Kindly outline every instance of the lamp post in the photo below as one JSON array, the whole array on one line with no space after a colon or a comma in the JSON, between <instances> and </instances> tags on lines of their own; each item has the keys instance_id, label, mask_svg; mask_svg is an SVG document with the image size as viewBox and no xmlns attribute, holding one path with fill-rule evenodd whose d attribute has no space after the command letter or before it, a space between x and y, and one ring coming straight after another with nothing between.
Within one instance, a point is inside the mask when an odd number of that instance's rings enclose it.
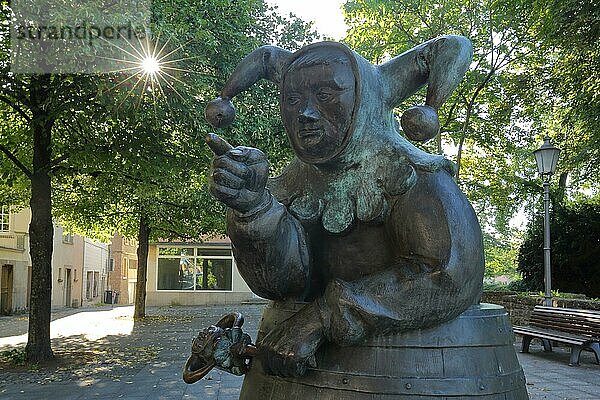
<instances>
[{"instance_id":1,"label":"lamp post","mask_svg":"<svg viewBox=\"0 0 600 400\"><path fill-rule=\"evenodd\" d=\"M545 285L544 306L552 306L551 279L550 254L550 228L549 211L550 199L549 192L551 175L555 172L560 150L552 145L549 137L545 136L543 145L538 149L533 152L536 160L538 171L543 180L544 200L544 245L543 249L544 253L544 279Z\"/></svg>"}]
</instances>

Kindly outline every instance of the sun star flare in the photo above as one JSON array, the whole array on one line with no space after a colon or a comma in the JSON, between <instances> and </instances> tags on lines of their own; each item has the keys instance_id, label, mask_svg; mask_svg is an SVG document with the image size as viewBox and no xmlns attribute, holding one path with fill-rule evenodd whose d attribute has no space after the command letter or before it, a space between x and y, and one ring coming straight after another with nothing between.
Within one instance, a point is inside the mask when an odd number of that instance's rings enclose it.
<instances>
[{"instance_id":1,"label":"sun star flare","mask_svg":"<svg viewBox=\"0 0 600 400\"><path fill-rule=\"evenodd\" d=\"M161 71L161 66L159 61L156 57L152 56L147 56L141 60L141 67L144 73L144 74L153 75Z\"/></svg>"}]
</instances>

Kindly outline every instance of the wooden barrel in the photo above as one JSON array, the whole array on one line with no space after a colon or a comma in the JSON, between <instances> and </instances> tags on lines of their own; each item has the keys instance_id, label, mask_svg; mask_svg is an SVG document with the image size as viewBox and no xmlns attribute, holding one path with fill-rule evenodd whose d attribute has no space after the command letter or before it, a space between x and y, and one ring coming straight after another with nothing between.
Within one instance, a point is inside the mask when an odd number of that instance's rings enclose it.
<instances>
[{"instance_id":1,"label":"wooden barrel","mask_svg":"<svg viewBox=\"0 0 600 400\"><path fill-rule=\"evenodd\" d=\"M317 354L317 368L310 369L303 378L283 378L265 375L258 360L253 360L253 364L243 383L240 400L400 400L404 399L421 400L454 400L463 399L480 400L528 400L523 372L517 359L513 345L514 337L509 319L503 307L491 304L481 304L470 308L455 319L434 328L384 336L376 337L359 346L341 347L331 344L324 345ZM288 304L274 303L264 311L259 332L259 338L301 308L303 304Z\"/></svg>"}]
</instances>

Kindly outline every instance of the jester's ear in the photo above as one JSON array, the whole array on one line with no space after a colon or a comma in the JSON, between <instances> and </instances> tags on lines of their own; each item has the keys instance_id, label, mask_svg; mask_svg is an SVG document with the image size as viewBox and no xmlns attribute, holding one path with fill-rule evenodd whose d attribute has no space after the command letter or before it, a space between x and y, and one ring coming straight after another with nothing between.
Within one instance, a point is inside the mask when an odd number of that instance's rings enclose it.
<instances>
[{"instance_id":1,"label":"jester's ear","mask_svg":"<svg viewBox=\"0 0 600 400\"><path fill-rule=\"evenodd\" d=\"M217 127L223 127L227 126L233 122L235 115L235 109L230 101L233 97L249 88L258 81L262 79L266 79L278 84L280 83L283 73L283 69L292 53L290 51L274 46L262 46L245 57L238 65L226 83L221 93L220 97L210 102L207 106L205 112L205 117L212 126Z\"/></svg>"}]
</instances>

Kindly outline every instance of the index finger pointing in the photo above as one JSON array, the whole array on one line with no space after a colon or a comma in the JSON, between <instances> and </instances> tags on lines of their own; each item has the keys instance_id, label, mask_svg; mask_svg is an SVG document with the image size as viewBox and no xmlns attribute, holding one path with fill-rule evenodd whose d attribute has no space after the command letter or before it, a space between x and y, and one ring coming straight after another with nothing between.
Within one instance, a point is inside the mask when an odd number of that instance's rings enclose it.
<instances>
[{"instance_id":1,"label":"index finger pointing","mask_svg":"<svg viewBox=\"0 0 600 400\"><path fill-rule=\"evenodd\" d=\"M211 150L215 155L220 156L224 154L233 148L228 142L219 136L213 133L209 133L205 139L207 144Z\"/></svg>"}]
</instances>

